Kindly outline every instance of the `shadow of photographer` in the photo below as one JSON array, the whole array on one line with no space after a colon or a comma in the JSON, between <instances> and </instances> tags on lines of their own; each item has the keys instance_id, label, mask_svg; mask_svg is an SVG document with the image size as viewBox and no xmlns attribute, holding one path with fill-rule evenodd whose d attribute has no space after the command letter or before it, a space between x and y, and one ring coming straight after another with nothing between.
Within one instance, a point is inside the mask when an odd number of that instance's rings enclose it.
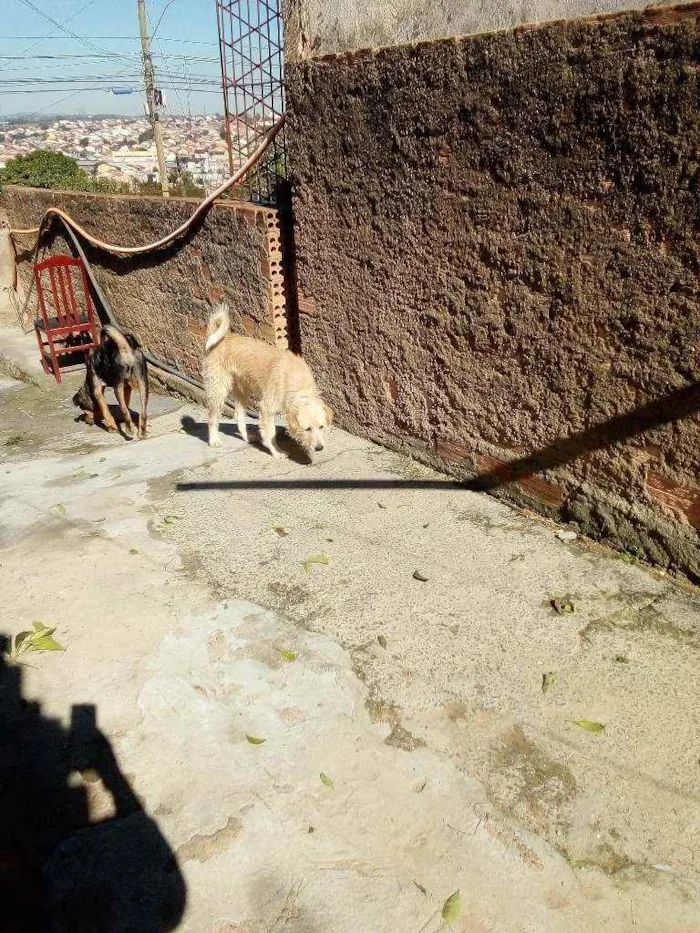
<instances>
[{"instance_id":1,"label":"shadow of photographer","mask_svg":"<svg viewBox=\"0 0 700 933\"><path fill-rule=\"evenodd\" d=\"M0 635L0 888L0 909L11 933L159 933L176 929L184 913L187 889L171 848L121 772L110 743L98 728L95 706L73 705L69 727L43 713L40 704L22 697L23 668L7 662L8 640Z\"/></svg>"}]
</instances>

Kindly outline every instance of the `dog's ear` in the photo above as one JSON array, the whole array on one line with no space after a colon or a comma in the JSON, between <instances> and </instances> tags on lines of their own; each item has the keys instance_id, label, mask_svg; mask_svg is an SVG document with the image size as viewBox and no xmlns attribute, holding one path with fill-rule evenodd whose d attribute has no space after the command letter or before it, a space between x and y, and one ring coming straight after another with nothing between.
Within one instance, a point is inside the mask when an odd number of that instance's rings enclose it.
<instances>
[{"instance_id":1,"label":"dog's ear","mask_svg":"<svg viewBox=\"0 0 700 933\"><path fill-rule=\"evenodd\" d=\"M290 434L297 435L300 433L300 424L296 412L288 409L285 413L285 417Z\"/></svg>"},{"instance_id":2,"label":"dog's ear","mask_svg":"<svg viewBox=\"0 0 700 933\"><path fill-rule=\"evenodd\" d=\"M326 414L327 422L329 426L333 423L334 417L334 413L331 407L324 403L324 409Z\"/></svg>"}]
</instances>

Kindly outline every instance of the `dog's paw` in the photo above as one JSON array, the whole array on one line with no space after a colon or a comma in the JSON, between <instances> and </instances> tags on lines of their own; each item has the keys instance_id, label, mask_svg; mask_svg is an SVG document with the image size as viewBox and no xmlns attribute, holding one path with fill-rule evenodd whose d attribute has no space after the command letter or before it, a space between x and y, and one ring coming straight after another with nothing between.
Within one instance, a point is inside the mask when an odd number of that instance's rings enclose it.
<instances>
[{"instance_id":1,"label":"dog's paw","mask_svg":"<svg viewBox=\"0 0 700 933\"><path fill-rule=\"evenodd\" d=\"M221 439L217 437L209 440L209 446L213 448L220 448L222 445Z\"/></svg>"}]
</instances>

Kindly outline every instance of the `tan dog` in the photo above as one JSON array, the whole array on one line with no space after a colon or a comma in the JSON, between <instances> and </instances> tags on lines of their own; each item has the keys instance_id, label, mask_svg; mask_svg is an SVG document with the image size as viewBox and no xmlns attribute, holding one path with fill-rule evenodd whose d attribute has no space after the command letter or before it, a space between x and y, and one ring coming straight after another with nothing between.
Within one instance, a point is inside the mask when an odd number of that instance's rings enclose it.
<instances>
[{"instance_id":1,"label":"tan dog","mask_svg":"<svg viewBox=\"0 0 700 933\"><path fill-rule=\"evenodd\" d=\"M221 445L218 426L224 404L229 393L233 396L239 435L247 442L246 408L252 408L260 412L260 438L274 458L281 455L275 443L275 414L283 414L292 437L310 454L323 450L326 442L325 431L332 421L333 412L320 398L311 370L303 359L290 351L276 348L258 339L231 333L228 307L222 303L210 316L203 368L203 373L209 419L209 446L216 447Z\"/></svg>"}]
</instances>

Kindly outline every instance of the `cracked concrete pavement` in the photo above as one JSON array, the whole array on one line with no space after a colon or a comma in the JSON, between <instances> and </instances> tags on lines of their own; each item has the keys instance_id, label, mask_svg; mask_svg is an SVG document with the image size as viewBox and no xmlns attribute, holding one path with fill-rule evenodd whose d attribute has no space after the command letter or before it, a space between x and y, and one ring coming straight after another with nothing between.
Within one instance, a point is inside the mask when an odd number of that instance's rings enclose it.
<instances>
[{"instance_id":1,"label":"cracked concrete pavement","mask_svg":"<svg viewBox=\"0 0 700 933\"><path fill-rule=\"evenodd\" d=\"M0 633L10 637L38 620L53 626L66 652L37 654L16 675L23 699L40 704L41 717L69 735L74 709L92 708L110 750L105 768L67 763L61 774L84 802L82 824L57 827L56 844L46 858L43 884L56 929L115 931L178 929L195 933L359 933L436 933L444 899L459 888L463 907L452 931L515 933L699 933L700 741L699 597L695 590L580 540L568 544L556 539L556 527L462 488L414 463L336 430L328 450L312 465L272 459L224 424L224 447L214 452L205 445L201 409L156 396L148 441L136 443L77 422L70 402L75 376L60 387L37 373L33 385L7 376L0 383L0 573L3 594ZM553 597L570 599L575 611L558 614L551 606ZM581 719L605 724L599 735L576 725Z\"/></svg>"}]
</instances>

